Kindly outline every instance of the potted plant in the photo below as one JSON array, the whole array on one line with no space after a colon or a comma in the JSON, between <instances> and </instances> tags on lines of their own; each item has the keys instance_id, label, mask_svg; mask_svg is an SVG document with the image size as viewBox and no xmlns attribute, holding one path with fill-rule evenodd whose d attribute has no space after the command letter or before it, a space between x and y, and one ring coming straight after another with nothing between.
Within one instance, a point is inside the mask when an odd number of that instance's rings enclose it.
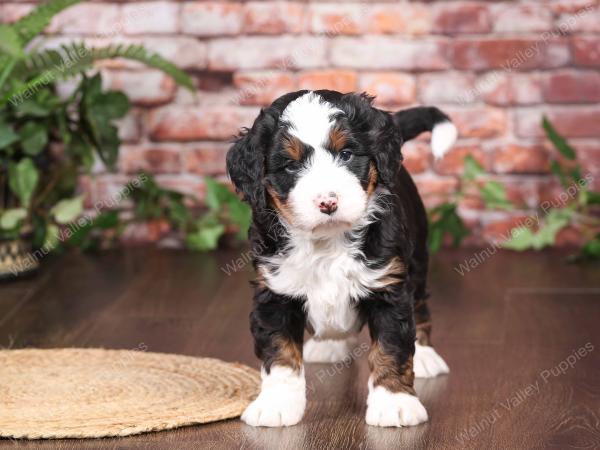
<instances>
[{"instance_id":1,"label":"potted plant","mask_svg":"<svg viewBox=\"0 0 600 450\"><path fill-rule=\"evenodd\" d=\"M54 15L80 0L52 0L39 6L26 16L11 25L0 24L0 278L19 276L36 269L38 258L31 258L31 252L48 250L58 238L59 227L68 223L79 216L83 207L83 198L75 195L78 175L90 171L97 158L111 168L117 160L120 142L115 121L125 115L130 107L125 94L115 91L103 92L100 74L92 75L95 61L112 58L128 58L164 71L180 85L193 90L191 78L168 61L138 45L113 45L102 48L90 48L82 43L75 43L56 49L40 49L26 50L27 45L44 30ZM66 98L58 96L55 89L55 82L78 76L79 82L73 93Z\"/></svg>"}]
</instances>

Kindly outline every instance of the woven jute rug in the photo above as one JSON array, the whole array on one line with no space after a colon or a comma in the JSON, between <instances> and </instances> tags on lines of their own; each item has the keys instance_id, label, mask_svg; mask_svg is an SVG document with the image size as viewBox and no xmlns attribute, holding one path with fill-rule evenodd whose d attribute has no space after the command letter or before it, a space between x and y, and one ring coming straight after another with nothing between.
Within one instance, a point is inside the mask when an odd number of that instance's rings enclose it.
<instances>
[{"instance_id":1,"label":"woven jute rug","mask_svg":"<svg viewBox=\"0 0 600 450\"><path fill-rule=\"evenodd\" d=\"M221 420L239 416L252 399L258 394L260 376L257 371L240 364L228 363L215 359L127 350L81 349L26 349L0 351L0 437L33 439L50 438L91 438L129 435Z\"/></svg>"}]
</instances>

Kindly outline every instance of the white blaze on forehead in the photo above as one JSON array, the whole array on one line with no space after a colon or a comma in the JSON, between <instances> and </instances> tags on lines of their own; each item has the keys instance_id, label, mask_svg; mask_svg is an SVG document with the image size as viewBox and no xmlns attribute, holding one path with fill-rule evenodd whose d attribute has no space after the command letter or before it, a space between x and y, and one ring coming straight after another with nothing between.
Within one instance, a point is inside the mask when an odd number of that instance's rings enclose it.
<instances>
[{"instance_id":1,"label":"white blaze on forehead","mask_svg":"<svg viewBox=\"0 0 600 450\"><path fill-rule=\"evenodd\" d=\"M325 101L318 95L313 92L309 92L296 99L287 106L282 115L282 120L290 124L289 133L316 149L325 145L328 139L331 128L334 124L333 115L342 111L331 104Z\"/></svg>"}]
</instances>

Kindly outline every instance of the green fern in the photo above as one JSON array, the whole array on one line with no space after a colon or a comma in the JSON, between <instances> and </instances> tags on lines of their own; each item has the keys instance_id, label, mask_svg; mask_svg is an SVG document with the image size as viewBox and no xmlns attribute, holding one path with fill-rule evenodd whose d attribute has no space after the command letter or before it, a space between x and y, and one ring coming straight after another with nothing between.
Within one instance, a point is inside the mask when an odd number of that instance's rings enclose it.
<instances>
[{"instance_id":1,"label":"green fern","mask_svg":"<svg viewBox=\"0 0 600 450\"><path fill-rule=\"evenodd\" d=\"M14 71L14 75L23 75L19 78L28 80L15 87L4 96L2 103L18 97L29 91L35 91L42 86L58 80L64 80L74 77L91 69L96 61L115 58L123 58L137 61L162 71L173 78L180 85L193 91L194 87L191 78L184 72L157 54L148 51L141 45L112 45L102 48L88 48L82 43L73 43L68 45L64 45L57 49L48 49L30 53L22 60Z\"/></svg>"},{"instance_id":2,"label":"green fern","mask_svg":"<svg viewBox=\"0 0 600 450\"><path fill-rule=\"evenodd\" d=\"M63 10L75 4L80 3L81 0L49 0L48 2L38 6L27 15L16 22L12 26L19 36L23 46L27 45L30 41L42 32L50 22L54 16Z\"/></svg>"}]
</instances>

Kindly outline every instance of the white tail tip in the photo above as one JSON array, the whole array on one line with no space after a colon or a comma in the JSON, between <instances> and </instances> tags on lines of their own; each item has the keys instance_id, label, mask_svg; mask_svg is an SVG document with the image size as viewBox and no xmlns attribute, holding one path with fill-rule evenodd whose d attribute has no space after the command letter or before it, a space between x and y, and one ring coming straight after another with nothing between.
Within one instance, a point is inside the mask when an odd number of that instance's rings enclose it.
<instances>
[{"instance_id":1,"label":"white tail tip","mask_svg":"<svg viewBox=\"0 0 600 450\"><path fill-rule=\"evenodd\" d=\"M436 124L433 128L431 142L432 151L436 159L443 157L452 147L456 142L458 135L458 131L455 125L451 121L447 121Z\"/></svg>"}]
</instances>

